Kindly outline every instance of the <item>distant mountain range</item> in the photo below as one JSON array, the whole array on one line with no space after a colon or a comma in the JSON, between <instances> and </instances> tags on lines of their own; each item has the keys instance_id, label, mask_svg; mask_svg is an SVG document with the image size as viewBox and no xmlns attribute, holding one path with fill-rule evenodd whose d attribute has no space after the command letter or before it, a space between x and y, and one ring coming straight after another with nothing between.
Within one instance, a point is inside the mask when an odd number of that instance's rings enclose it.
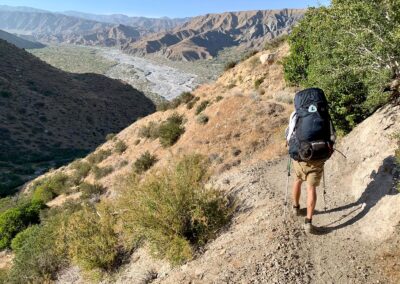
<instances>
[{"instance_id":1,"label":"distant mountain range","mask_svg":"<svg viewBox=\"0 0 400 284\"><path fill-rule=\"evenodd\" d=\"M32 49L41 48L45 47L45 45L38 42L33 42L19 37L1 30L0 31L0 39L4 40L12 44L13 44L19 48Z\"/></svg>"},{"instance_id":2,"label":"distant mountain range","mask_svg":"<svg viewBox=\"0 0 400 284\"><path fill-rule=\"evenodd\" d=\"M184 60L188 61L213 58L222 50L229 47L256 48L261 46L267 41L283 34L289 33L294 25L303 17L305 10L297 10L291 9L256 11L234 12L218 14L209 14L193 18L175 19L163 18L155 19L139 17L130 17L123 15L98 15L76 12L54 13L22 7L0 6L0 29L19 34L29 34L33 39L48 43L63 43L87 45L112 46L120 46L125 53L140 55L156 54L174 60Z\"/></svg>"},{"instance_id":3,"label":"distant mountain range","mask_svg":"<svg viewBox=\"0 0 400 284\"><path fill-rule=\"evenodd\" d=\"M66 12L62 12L62 14L79 18L108 23L114 24L118 24L135 27L150 32L158 32L170 30L174 29L176 27L181 25L190 20L190 18L179 18L171 19L166 17L162 18L131 17L122 14L102 15L91 14L73 11L68 11Z\"/></svg>"}]
</instances>

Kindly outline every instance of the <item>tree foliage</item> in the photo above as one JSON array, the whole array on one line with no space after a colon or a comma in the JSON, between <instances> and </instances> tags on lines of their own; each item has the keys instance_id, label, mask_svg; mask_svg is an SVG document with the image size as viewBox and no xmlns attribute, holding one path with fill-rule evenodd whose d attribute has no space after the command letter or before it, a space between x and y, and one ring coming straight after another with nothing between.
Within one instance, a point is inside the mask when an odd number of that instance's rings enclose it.
<instances>
[{"instance_id":1,"label":"tree foliage","mask_svg":"<svg viewBox=\"0 0 400 284\"><path fill-rule=\"evenodd\" d=\"M324 89L331 104L332 117L338 127L345 132L350 130L387 101L391 95L385 91L392 81L400 76L400 0L357 0L353 1L333 0L331 6L309 9L302 21L293 31L289 39L291 54L284 60L285 79L292 84L307 87L316 86Z\"/></svg>"}]
</instances>

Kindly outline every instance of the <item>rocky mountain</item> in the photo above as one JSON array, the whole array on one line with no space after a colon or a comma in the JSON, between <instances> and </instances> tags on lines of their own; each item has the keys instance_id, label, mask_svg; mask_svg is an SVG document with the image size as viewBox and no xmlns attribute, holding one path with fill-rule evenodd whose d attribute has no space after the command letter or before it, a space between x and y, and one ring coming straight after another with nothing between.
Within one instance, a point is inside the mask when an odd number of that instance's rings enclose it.
<instances>
[{"instance_id":1,"label":"rocky mountain","mask_svg":"<svg viewBox=\"0 0 400 284\"><path fill-rule=\"evenodd\" d=\"M170 30L174 29L176 27L181 25L190 20L190 18L176 18L172 19L167 17L161 18L132 17L127 16L122 14L102 15L91 14L73 11L67 11L62 13L69 16L108 23L119 24L135 27L143 30L147 30L150 32L158 32Z\"/></svg>"},{"instance_id":2,"label":"rocky mountain","mask_svg":"<svg viewBox=\"0 0 400 284\"><path fill-rule=\"evenodd\" d=\"M76 74L64 72L49 65L28 53L0 39L0 131L1 137L0 146L0 164L1 170L0 183L1 195L5 195L16 186L21 184L26 178L30 178L40 172L93 149L104 140L108 133L117 132L139 118L147 115L155 110L154 104L141 93L125 83L95 74Z\"/></svg>"},{"instance_id":3,"label":"rocky mountain","mask_svg":"<svg viewBox=\"0 0 400 284\"><path fill-rule=\"evenodd\" d=\"M43 42L52 43L64 43L90 45L112 46L129 43L138 39L147 32L143 30L141 31L136 28L128 26L105 23L48 12L34 12L0 10L0 28L10 32L27 36L31 39Z\"/></svg>"},{"instance_id":4,"label":"rocky mountain","mask_svg":"<svg viewBox=\"0 0 400 284\"><path fill-rule=\"evenodd\" d=\"M190 61L200 59L206 59L214 57L224 48L241 46L249 48L262 46L265 42L283 34L287 34L292 28L303 16L305 10L297 10L286 9L282 10L251 11L245 12L235 12L219 14L210 14L194 18L170 32L156 34L145 37L139 41L123 46L123 50L129 53L142 55L153 54L159 54L173 60L185 60Z\"/></svg>"},{"instance_id":5,"label":"rocky mountain","mask_svg":"<svg viewBox=\"0 0 400 284\"><path fill-rule=\"evenodd\" d=\"M9 33L0 30L0 39L4 40L12 44L13 44L19 48L33 49L42 48L46 46L42 44L37 42L33 42L19 37Z\"/></svg>"}]
</instances>

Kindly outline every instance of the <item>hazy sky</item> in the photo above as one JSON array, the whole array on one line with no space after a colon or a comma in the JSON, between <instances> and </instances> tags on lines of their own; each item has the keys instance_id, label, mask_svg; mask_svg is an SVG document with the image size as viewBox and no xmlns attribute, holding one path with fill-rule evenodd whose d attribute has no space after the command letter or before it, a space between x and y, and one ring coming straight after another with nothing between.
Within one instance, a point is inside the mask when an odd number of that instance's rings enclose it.
<instances>
[{"instance_id":1,"label":"hazy sky","mask_svg":"<svg viewBox=\"0 0 400 284\"><path fill-rule=\"evenodd\" d=\"M0 5L21 6L25 6L54 11L63 11L72 10L90 13L105 14L119 13L134 16L160 17L164 16L173 17L177 17L194 16L209 13L217 13L229 11L289 8L303 8L320 4L328 4L329 0L0 0Z\"/></svg>"}]
</instances>

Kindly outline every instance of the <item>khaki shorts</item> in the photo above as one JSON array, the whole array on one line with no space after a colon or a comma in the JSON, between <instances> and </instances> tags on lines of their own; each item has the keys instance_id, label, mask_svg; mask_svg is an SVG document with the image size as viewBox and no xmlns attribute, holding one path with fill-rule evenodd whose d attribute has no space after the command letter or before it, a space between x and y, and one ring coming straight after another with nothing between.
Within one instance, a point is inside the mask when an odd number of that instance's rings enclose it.
<instances>
[{"instance_id":1,"label":"khaki shorts","mask_svg":"<svg viewBox=\"0 0 400 284\"><path fill-rule=\"evenodd\" d=\"M321 160L317 161L313 161L303 162L293 161L293 165L294 169L297 179L298 180L306 181L308 185L314 186L316 187L320 185L320 183L323 173L325 160Z\"/></svg>"}]
</instances>

